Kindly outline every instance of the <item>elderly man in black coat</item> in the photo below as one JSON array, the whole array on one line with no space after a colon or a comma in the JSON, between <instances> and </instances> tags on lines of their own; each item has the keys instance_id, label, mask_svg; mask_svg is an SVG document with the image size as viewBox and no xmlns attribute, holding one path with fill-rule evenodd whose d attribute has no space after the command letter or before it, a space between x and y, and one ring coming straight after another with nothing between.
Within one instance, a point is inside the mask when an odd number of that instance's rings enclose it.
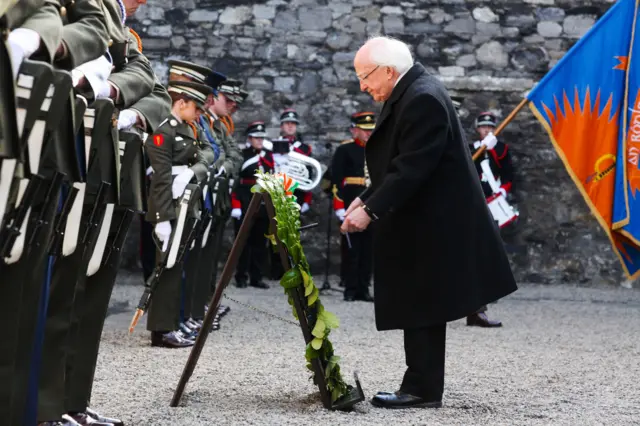
<instances>
[{"instance_id":1,"label":"elderly man in black coat","mask_svg":"<svg viewBox=\"0 0 640 426\"><path fill-rule=\"evenodd\" d=\"M409 48L400 41L378 36L369 40L355 55L354 66L361 88L384 106L366 147L366 161L372 185L348 207L341 232L359 232L371 226L373 230L375 310L377 330L403 329L407 368L399 392L379 392L372 400L373 405L388 408L441 407L444 383L446 323L466 317L482 306L514 292L517 288L503 245L488 208L453 104L445 88L437 78L428 74L422 65L414 63Z\"/></svg>"}]
</instances>

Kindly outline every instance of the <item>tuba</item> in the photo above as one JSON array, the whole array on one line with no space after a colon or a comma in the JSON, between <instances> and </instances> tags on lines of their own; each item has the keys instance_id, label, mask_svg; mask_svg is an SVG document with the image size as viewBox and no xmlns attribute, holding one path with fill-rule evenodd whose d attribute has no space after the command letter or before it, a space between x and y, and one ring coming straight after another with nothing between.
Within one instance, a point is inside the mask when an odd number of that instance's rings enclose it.
<instances>
[{"instance_id":1,"label":"tuba","mask_svg":"<svg viewBox=\"0 0 640 426\"><path fill-rule=\"evenodd\" d=\"M265 139L263 142L265 148L272 151L274 159L274 165L275 173L284 173L298 183L298 189L308 192L320 184L324 171L321 164L317 160L289 149L289 141L285 138L278 138L270 141Z\"/></svg>"}]
</instances>

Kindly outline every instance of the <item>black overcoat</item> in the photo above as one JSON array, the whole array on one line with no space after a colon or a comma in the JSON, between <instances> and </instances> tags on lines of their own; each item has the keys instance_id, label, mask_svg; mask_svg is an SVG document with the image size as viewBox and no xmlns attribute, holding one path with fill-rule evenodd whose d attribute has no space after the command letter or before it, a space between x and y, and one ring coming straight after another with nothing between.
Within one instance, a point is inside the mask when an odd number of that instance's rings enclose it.
<instances>
[{"instance_id":1,"label":"black overcoat","mask_svg":"<svg viewBox=\"0 0 640 426\"><path fill-rule=\"evenodd\" d=\"M372 185L360 197L379 219L371 224L374 236L374 268L375 314L377 330L418 328L460 319L487 304L514 292L517 288L498 230L491 216L454 107L445 88L437 78L426 73L423 65L415 64L399 81L383 108L374 130L366 146L366 159Z\"/></svg>"}]
</instances>

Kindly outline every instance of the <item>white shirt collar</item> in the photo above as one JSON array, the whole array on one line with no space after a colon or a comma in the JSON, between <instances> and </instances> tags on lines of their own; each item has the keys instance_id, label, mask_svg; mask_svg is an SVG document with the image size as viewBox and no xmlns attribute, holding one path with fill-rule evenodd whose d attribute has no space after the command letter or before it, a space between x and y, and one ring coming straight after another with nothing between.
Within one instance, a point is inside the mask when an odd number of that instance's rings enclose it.
<instances>
[{"instance_id":1,"label":"white shirt collar","mask_svg":"<svg viewBox=\"0 0 640 426\"><path fill-rule=\"evenodd\" d=\"M399 82L407 73L410 70L408 70L406 71L399 76L394 85L394 89L395 87Z\"/></svg>"}]
</instances>

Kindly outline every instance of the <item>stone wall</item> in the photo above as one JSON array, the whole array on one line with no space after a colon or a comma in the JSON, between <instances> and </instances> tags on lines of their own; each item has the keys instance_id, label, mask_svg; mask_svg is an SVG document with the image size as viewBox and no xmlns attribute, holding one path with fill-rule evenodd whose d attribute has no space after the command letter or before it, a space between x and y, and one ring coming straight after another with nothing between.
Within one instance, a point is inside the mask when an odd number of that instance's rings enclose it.
<instances>
[{"instance_id":1,"label":"stone wall","mask_svg":"<svg viewBox=\"0 0 640 426\"><path fill-rule=\"evenodd\" d=\"M349 1L305 0L233 1L153 0L140 9L135 21L129 22L141 35L145 54L150 57L160 78L166 80L168 59L177 58L204 64L243 81L252 94L236 115L237 138L243 140L242 128L251 120L264 119L269 125L269 135L277 136L279 111L292 105L301 113L304 138L313 142L314 155L327 165L329 161L326 143L331 142L333 147L347 136L348 115L363 109L379 109L360 89L351 65L355 51L370 35L383 34L397 37L410 44L417 60L441 77L451 92L465 97L462 114L464 124L470 138L474 138L472 120L479 111L490 109L504 118L521 100L524 92L531 88L593 24L611 5L611 1L540 0L508 1L419 0L401 1L353 0ZM619 282L621 269L604 233L598 226L564 169L542 128L526 109L504 131L503 137L511 146L517 173L516 189L522 220L506 237L518 280L532 282ZM315 274L323 270L327 208L327 198L318 191L308 221L320 221L322 226L306 233L305 243ZM337 250L333 250L333 264L338 265Z\"/></svg>"}]
</instances>

